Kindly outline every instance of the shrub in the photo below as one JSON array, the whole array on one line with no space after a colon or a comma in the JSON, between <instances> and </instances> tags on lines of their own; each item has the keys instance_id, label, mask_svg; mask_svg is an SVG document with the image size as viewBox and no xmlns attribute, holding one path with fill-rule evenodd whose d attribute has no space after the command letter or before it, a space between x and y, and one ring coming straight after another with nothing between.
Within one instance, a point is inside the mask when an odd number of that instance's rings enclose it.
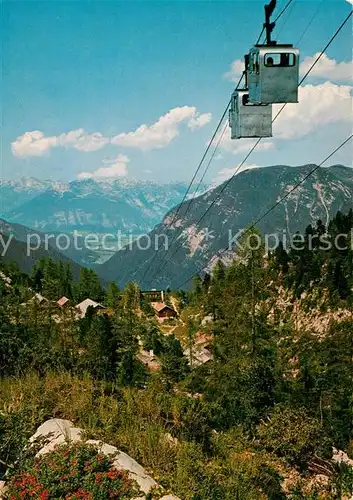
<instances>
[{"instance_id":1,"label":"shrub","mask_svg":"<svg viewBox=\"0 0 353 500\"><path fill-rule=\"evenodd\" d=\"M112 465L112 459L98 452L95 447L82 443L57 446L52 452L35 458L29 459L14 471L11 475L8 483L7 496L11 500L35 498L42 500L54 498L69 500L83 499L87 500L126 499L130 499L138 495L139 491L134 482L128 478L126 472L114 469Z\"/></svg>"},{"instance_id":2,"label":"shrub","mask_svg":"<svg viewBox=\"0 0 353 500\"><path fill-rule=\"evenodd\" d=\"M308 415L304 409L298 408L294 408L280 405L275 408L272 414L270 421L262 424L258 428L258 433L261 443L268 451L276 453L277 456L285 458L292 465L304 466L315 453L322 451L328 442L323 429L318 420Z\"/></svg>"}]
</instances>

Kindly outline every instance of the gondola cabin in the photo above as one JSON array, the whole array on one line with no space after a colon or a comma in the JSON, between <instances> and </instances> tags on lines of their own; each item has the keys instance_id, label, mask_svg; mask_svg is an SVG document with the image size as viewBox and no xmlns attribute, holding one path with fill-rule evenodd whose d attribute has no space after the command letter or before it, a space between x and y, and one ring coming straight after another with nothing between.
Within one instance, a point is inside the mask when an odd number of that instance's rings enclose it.
<instances>
[{"instance_id":1,"label":"gondola cabin","mask_svg":"<svg viewBox=\"0 0 353 500\"><path fill-rule=\"evenodd\" d=\"M251 50L247 58L246 71L246 75L249 94L249 101L254 104L291 103L298 103L299 67L299 50L290 45L256 45Z\"/></svg>"},{"instance_id":2,"label":"gondola cabin","mask_svg":"<svg viewBox=\"0 0 353 500\"><path fill-rule=\"evenodd\" d=\"M249 95L247 90L236 90L232 95L229 116L229 124L231 128L231 139L249 138L270 137L272 136L272 105L255 105L249 102Z\"/></svg>"}]
</instances>

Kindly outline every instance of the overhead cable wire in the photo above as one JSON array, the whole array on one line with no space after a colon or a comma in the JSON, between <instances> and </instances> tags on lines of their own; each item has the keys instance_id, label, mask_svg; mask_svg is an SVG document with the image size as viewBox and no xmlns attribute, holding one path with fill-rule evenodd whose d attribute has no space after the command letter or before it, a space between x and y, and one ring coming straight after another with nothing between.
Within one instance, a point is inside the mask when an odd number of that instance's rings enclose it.
<instances>
[{"instance_id":1,"label":"overhead cable wire","mask_svg":"<svg viewBox=\"0 0 353 500\"><path fill-rule=\"evenodd\" d=\"M288 0L287 4L284 7L277 16L274 21L274 23L276 23L286 11L293 2L295 0ZM264 24L261 32L257 40L256 45L260 44L261 38L265 30L265 26Z\"/></svg>"},{"instance_id":2,"label":"overhead cable wire","mask_svg":"<svg viewBox=\"0 0 353 500\"><path fill-rule=\"evenodd\" d=\"M201 168L204 161L220 128L225 116L226 116L230 104L230 100L223 113L204 153L193 176L183 197L181 201L173 215L172 219L167 225L167 229L173 225L180 211L180 209L185 201L190 191L196 177ZM141 280L142 283L148 272L150 268L156 257L158 250L156 249L151 261L147 267Z\"/></svg>"},{"instance_id":3,"label":"overhead cable wire","mask_svg":"<svg viewBox=\"0 0 353 500\"><path fill-rule=\"evenodd\" d=\"M206 210L198 220L195 224L196 228L199 224L209 212L212 208L218 199L228 186L251 155L263 138L259 138L255 143L242 161L237 168L233 174L223 185L221 189ZM319 61L327 49L333 42L337 36L346 24L352 15L353 11L351 11L341 24L322 50L298 84L298 88L302 84ZM177 252L181 246L179 245L172 255L164 263L157 271L156 274L165 268L165 267ZM285 103L280 109L274 118L273 117L272 123L275 121L285 108L287 103ZM312 23L312 18L309 22Z\"/></svg>"},{"instance_id":4,"label":"overhead cable wire","mask_svg":"<svg viewBox=\"0 0 353 500\"><path fill-rule=\"evenodd\" d=\"M321 167L333 156L341 149L353 138L353 134L352 134L346 139L318 165L317 165L302 179L294 186L284 195L248 228L242 233L242 237L253 229L265 218L279 205L287 198L310 177ZM192 278L208 268L209 267L209 263L204 266L200 268L181 284L175 288L180 288L187 284ZM232 245L230 244L227 248L222 250L217 253L217 257L231 250Z\"/></svg>"},{"instance_id":5,"label":"overhead cable wire","mask_svg":"<svg viewBox=\"0 0 353 500\"><path fill-rule=\"evenodd\" d=\"M189 210L192 203L195 199L201 185L218 149L220 144L222 141L227 128L227 124L226 124L221 134L210 159L199 182L197 187L195 191L186 208L183 218L185 218ZM288 1L276 18L274 22L276 23L286 11L289 7L295 0L288 0ZM167 229L172 226L177 216L180 211L181 206L184 202L186 197L184 198L175 214L171 223L167 225ZM150 264L146 269L142 278L142 282L146 276L152 264L155 259L157 254L157 250L155 250L155 253ZM164 262L166 259L168 253L167 249L164 259L155 273L155 276L163 266L164 269ZM223 120L231 102L231 99L228 103L226 110L221 119L218 125L218 130ZM235 88L235 90L238 90L244 76L244 71ZM265 29L264 25L257 41L257 45L258 44ZM172 247L176 238L176 234L174 234L169 248ZM197 172L192 181L196 178Z\"/></svg>"}]
</instances>

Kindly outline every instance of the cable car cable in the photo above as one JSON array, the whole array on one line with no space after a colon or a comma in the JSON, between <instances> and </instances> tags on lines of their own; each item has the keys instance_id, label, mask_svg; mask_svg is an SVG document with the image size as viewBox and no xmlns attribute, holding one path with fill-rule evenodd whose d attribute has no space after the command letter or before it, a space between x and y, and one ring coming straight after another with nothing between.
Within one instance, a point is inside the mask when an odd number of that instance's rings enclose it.
<instances>
[{"instance_id":1,"label":"cable car cable","mask_svg":"<svg viewBox=\"0 0 353 500\"><path fill-rule=\"evenodd\" d=\"M237 168L230 179L224 184L220 192L217 196L212 202L203 215L196 224L196 226L202 221L219 197L224 191L239 171L239 170L250 156L262 139L263 138L259 138L243 160ZM348 21L351 16L352 16L353 12L350 13L343 22L321 52L303 77L300 81L298 86L300 86L304 81L319 61L327 49L332 43L335 39L341 30ZM273 117L272 124L282 112L286 105L286 102L280 109L274 118Z\"/></svg>"},{"instance_id":2,"label":"cable car cable","mask_svg":"<svg viewBox=\"0 0 353 500\"><path fill-rule=\"evenodd\" d=\"M166 229L170 228L173 224L175 222L176 218L179 213L181 208L185 201L195 179L208 153L215 138L226 115L230 104L230 100L226 108L223 113L207 147L191 180L181 202L179 203L177 208L170 223L169 222ZM142 277L141 282L142 283L147 274L147 273L155 259L158 251L158 249L156 249L154 254L150 263L146 269Z\"/></svg>"},{"instance_id":3,"label":"cable car cable","mask_svg":"<svg viewBox=\"0 0 353 500\"><path fill-rule=\"evenodd\" d=\"M207 165L206 169L205 169L197 187L192 199L191 198L191 202L195 199L199 189L210 166L221 143L224 137L226 131L228 127L228 123L226 122L224 127L223 130L220 135L211 157ZM186 213L184 216L185 217Z\"/></svg>"},{"instance_id":4,"label":"cable car cable","mask_svg":"<svg viewBox=\"0 0 353 500\"><path fill-rule=\"evenodd\" d=\"M314 13L307 26L303 32L300 38L297 43L298 46L299 44L307 32L308 30L311 26L318 13L322 6L325 0L322 0L318 7Z\"/></svg>"},{"instance_id":5,"label":"cable car cable","mask_svg":"<svg viewBox=\"0 0 353 500\"><path fill-rule=\"evenodd\" d=\"M318 165L317 165L300 181L278 201L259 218L248 228L242 233L242 237L248 232L255 228L256 225L258 224L281 203L302 184L321 167L325 163L350 141L353 137L353 134L352 134L346 139ZM183 287L187 283L195 276L204 270L208 268L209 263L201 268L180 285L176 287L177 289ZM231 245L226 248L216 253L217 256L221 255L231 249Z\"/></svg>"},{"instance_id":6,"label":"cable car cable","mask_svg":"<svg viewBox=\"0 0 353 500\"><path fill-rule=\"evenodd\" d=\"M183 216L184 221L187 214L194 199L195 199L204 178L212 162L216 152L220 144L223 139L225 132L227 128L227 124L226 124L223 131L220 135L219 139L210 159L206 167L197 187L193 195L188 204L185 212ZM276 18L274 22L276 23L279 18L280 18L293 2L295 0L289 0ZM240 80L234 90L238 90L243 77L245 73L243 73ZM176 238L176 234L173 235L172 241L169 247L170 248L172 247L174 242ZM163 266L163 258L161 264L155 273L156 275ZM260 39L265 28L264 26L258 40ZM164 258L164 261L168 253L168 249ZM228 103L228 109L230 104ZM288 15L287 19L290 17Z\"/></svg>"},{"instance_id":7,"label":"cable car cable","mask_svg":"<svg viewBox=\"0 0 353 500\"><path fill-rule=\"evenodd\" d=\"M174 223L182 205L183 205L195 179L209 151L213 141L217 134L229 108L231 101L230 99L222 116L201 160L190 182L186 192L176 211L173 216L172 220L167 226L167 230ZM208 169L212 161L216 151L222 139L217 142L216 148L210 160L202 177L202 179L199 183L196 192L197 193L202 181L205 176ZM286 4L275 19L274 23L276 23L288 8L294 0L289 0ZM143 275L141 282L143 281L146 276L148 271L156 257L158 250L155 250L155 252L150 263L147 267ZM236 90L238 89L245 74L243 73L235 89ZM259 42L263 33L265 29L265 25L264 25L258 39L257 44ZM190 202L184 215L185 216L190 206ZM175 240L175 235L170 246L171 247ZM225 130L221 135L221 139L224 136ZM195 198L195 194L190 201L191 201ZM273 0L271 0L271 4Z\"/></svg>"},{"instance_id":8,"label":"cable car cable","mask_svg":"<svg viewBox=\"0 0 353 500\"><path fill-rule=\"evenodd\" d=\"M291 7L288 12L288 14L281 25L279 30L275 32L275 37L276 39L280 38L280 35L284 29L288 21L291 16L293 9L294 8L296 4L292 3L291 6ZM291 4L288 4L288 8L290 5ZM277 20L276 18L275 23ZM266 41L262 42L265 43L265 42ZM299 43L295 44L298 45L298 44Z\"/></svg>"},{"instance_id":9,"label":"cable car cable","mask_svg":"<svg viewBox=\"0 0 353 500\"><path fill-rule=\"evenodd\" d=\"M193 196L188 205L185 214L183 215L184 219L191 205L191 204L195 198L198 191L200 185L205 175L208 170L211 163L225 132L224 130L217 145L207 166L196 190ZM321 4L312 17L309 22L302 34L297 44L297 46L299 42L303 37L312 23L320 8L324 0L322 0ZM252 153L257 146L261 139L259 139L246 157L240 165L235 173L236 174L246 161ZM170 259L169 258L166 262L164 266L162 258L162 262L153 276L156 276L161 269L164 269L165 265L169 262L176 252L174 252ZM275 21L277 21L294 0L290 0L282 10L277 17ZM176 238L176 234L175 234L169 247L171 248ZM168 254L169 249L168 249L164 258L164 262ZM240 81L235 90L237 90L241 81ZM261 33L259 38L261 38Z\"/></svg>"},{"instance_id":10,"label":"cable car cable","mask_svg":"<svg viewBox=\"0 0 353 500\"><path fill-rule=\"evenodd\" d=\"M222 132L219 136L218 141L214 149L207 166L199 182L195 192L193 196L190 200L185 212L183 215L183 219L185 222L185 218L190 208L191 203L196 199L196 195L200 187L210 165L213 160L218 148L224 137L224 135L228 127L228 123L226 122ZM164 268L172 257L176 254L174 253L166 262L166 257L168 253L169 248L172 248L174 242L176 238L176 232L173 237L172 241L168 248L164 258L157 269L154 273L154 276L158 275L161 269L165 269ZM153 260L151 263L152 264Z\"/></svg>"},{"instance_id":11,"label":"cable car cable","mask_svg":"<svg viewBox=\"0 0 353 500\"><path fill-rule=\"evenodd\" d=\"M276 23L288 8L290 5L295 0L288 0L287 4L284 7L275 19L274 22L275 23ZM257 40L256 45L260 44L261 38L265 30L265 25L264 25L260 34Z\"/></svg>"},{"instance_id":12,"label":"cable car cable","mask_svg":"<svg viewBox=\"0 0 353 500\"><path fill-rule=\"evenodd\" d=\"M256 148L262 139L263 138L259 138L255 143L242 161L237 168L231 177L225 183L222 188L218 194L213 200L201 217L198 220L194 226L197 227L214 205L217 200L220 196L225 190L247 160ZM351 11L349 15L345 19L325 46L318 56L309 69L300 81L298 86L300 86L304 81L319 61L327 49L333 42L348 21L351 16L352 16L353 12ZM164 269L164 268L178 251L180 247L180 244L167 261L157 270L155 276L159 271ZM286 102L280 109L274 118L273 117L272 124L282 112L286 105Z\"/></svg>"}]
</instances>

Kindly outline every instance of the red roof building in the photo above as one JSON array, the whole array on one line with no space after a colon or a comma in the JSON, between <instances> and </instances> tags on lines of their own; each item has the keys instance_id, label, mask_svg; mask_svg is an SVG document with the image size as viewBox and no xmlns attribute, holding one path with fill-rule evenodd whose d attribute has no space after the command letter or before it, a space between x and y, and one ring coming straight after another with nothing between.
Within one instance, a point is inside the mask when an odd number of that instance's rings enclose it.
<instances>
[{"instance_id":1,"label":"red roof building","mask_svg":"<svg viewBox=\"0 0 353 500\"><path fill-rule=\"evenodd\" d=\"M165 318L176 317L177 314L175 310L170 306L169 306L163 302L152 302L152 306L158 318L164 319Z\"/></svg>"},{"instance_id":2,"label":"red roof building","mask_svg":"<svg viewBox=\"0 0 353 500\"><path fill-rule=\"evenodd\" d=\"M66 297L64 296L60 298L57 302L57 304L61 307L66 306L69 301L70 300Z\"/></svg>"}]
</instances>

